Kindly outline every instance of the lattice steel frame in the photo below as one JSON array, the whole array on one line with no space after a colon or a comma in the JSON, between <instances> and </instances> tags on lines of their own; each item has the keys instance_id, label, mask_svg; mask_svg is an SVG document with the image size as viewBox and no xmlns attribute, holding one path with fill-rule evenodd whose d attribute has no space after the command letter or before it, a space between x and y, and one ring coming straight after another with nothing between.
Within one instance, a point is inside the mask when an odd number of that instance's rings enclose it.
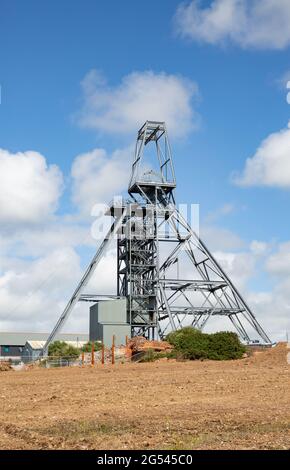
<instances>
[{"instance_id":1,"label":"lattice steel frame","mask_svg":"<svg viewBox=\"0 0 290 470\"><path fill-rule=\"evenodd\" d=\"M118 239L118 295L128 297L128 321L131 325L132 335L141 334L151 338L157 335L163 339L168 332L189 325L202 330L212 316L227 316L244 342L249 343L253 342L247 327L251 328L263 343L271 344L270 339L259 323L248 305L212 254L177 209L175 203L174 192L176 185L172 156L167 134L165 123L147 121L138 132L132 171L128 191L131 198L138 205L138 209L131 203L127 205L129 229ZM192 265L193 280L169 278L167 272L171 265L177 261L180 251L185 251ZM159 168L157 173L148 171L145 175L140 172L144 149L149 143L154 145ZM160 262L161 244L170 242L174 245L166 259ZM197 303L191 300L191 292L199 293L201 301ZM152 228L150 233L146 230L148 225Z\"/></svg>"},{"instance_id":2,"label":"lattice steel frame","mask_svg":"<svg viewBox=\"0 0 290 470\"><path fill-rule=\"evenodd\" d=\"M131 327L132 335L143 335L149 338L164 338L168 332L189 325L202 330L211 318L217 316L227 316L245 344L253 342L248 326L257 335L260 342L270 345L271 341L255 317L249 306L207 247L176 207L174 195L176 183L171 151L166 128L165 122L146 121L138 132L132 169L128 190L130 199L109 207L108 214L114 217L111 228L88 267L47 341L43 353L47 352L48 347L64 324L78 300L93 302L102 297L83 293L84 289L105 252L111 240L117 236L117 295L103 296L110 298L127 298L127 320ZM192 269L193 279L183 279L169 277L170 268L178 259L181 253L186 254ZM142 162L144 158L144 151L149 143L154 150L158 166L158 171L148 170L142 173ZM163 260L161 256L163 243L173 246Z\"/></svg>"}]
</instances>

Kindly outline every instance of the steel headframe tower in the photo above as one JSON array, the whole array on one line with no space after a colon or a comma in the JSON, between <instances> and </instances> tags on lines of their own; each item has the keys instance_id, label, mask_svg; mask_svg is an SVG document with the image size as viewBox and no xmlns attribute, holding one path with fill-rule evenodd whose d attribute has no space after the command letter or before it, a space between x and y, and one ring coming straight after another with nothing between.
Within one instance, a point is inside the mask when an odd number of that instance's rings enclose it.
<instances>
[{"instance_id":1,"label":"steel headframe tower","mask_svg":"<svg viewBox=\"0 0 290 470\"><path fill-rule=\"evenodd\" d=\"M184 216L176 207L174 194L176 182L171 152L165 122L146 121L138 132L132 169L128 190L130 199L116 203L112 203L107 213L115 218L112 226L85 273L81 281L47 341L44 351L55 337L78 300L95 301L99 296L82 293L111 239L117 234L117 297L127 298L127 320L131 327L132 336L143 335L149 338L164 338L169 332L189 325L202 330L210 319L218 316L227 317L235 328L243 341L247 343L258 342L265 344L273 344L255 317L249 306L222 268ZM255 341L252 334L256 335Z\"/></svg>"},{"instance_id":2,"label":"steel headframe tower","mask_svg":"<svg viewBox=\"0 0 290 470\"><path fill-rule=\"evenodd\" d=\"M128 192L134 202L127 205L128 220L124 231L118 240L118 295L128 298L128 321L131 325L133 335L141 334L150 337L157 335L162 338L170 331L189 325L202 330L211 317L219 316L227 316L244 342L251 343L251 338L248 329L252 329L263 343L271 344L271 341L256 319L246 302L213 256L185 218L176 207L174 193L176 185L172 156L165 123L161 122L147 121L138 132L134 159ZM151 148L150 156L152 166L152 146L155 156L155 167L148 170L145 153L147 146ZM185 275L180 277L179 264L183 264Z\"/></svg>"}]
</instances>

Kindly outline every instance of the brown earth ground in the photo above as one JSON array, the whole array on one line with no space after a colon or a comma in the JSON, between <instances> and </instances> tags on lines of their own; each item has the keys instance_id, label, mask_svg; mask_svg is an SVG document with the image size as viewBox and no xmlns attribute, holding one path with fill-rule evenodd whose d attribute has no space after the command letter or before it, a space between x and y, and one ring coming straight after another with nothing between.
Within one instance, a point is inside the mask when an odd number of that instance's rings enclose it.
<instances>
[{"instance_id":1,"label":"brown earth ground","mask_svg":"<svg viewBox=\"0 0 290 470\"><path fill-rule=\"evenodd\" d=\"M242 360L221 362L208 361L178 362L163 360L155 363L131 364L117 364L113 366L77 367L54 369L33 369L25 371L0 372L0 449L200 449L290 449L290 368L287 362L287 351L285 343L274 348Z\"/></svg>"}]
</instances>

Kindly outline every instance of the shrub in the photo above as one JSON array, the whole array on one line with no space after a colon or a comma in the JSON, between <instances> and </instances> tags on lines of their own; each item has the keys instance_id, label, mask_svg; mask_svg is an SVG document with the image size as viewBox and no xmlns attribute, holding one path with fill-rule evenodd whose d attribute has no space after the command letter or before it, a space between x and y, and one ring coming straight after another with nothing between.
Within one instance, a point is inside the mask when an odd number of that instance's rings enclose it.
<instances>
[{"instance_id":1,"label":"shrub","mask_svg":"<svg viewBox=\"0 0 290 470\"><path fill-rule=\"evenodd\" d=\"M210 340L209 359L221 360L236 359L241 358L246 351L246 346L242 345L239 339L237 334L233 332L218 332L210 335L209 334Z\"/></svg>"},{"instance_id":2,"label":"shrub","mask_svg":"<svg viewBox=\"0 0 290 470\"><path fill-rule=\"evenodd\" d=\"M82 347L82 351L88 353L92 351L92 341L89 341ZM102 349L102 344L100 342L96 341L94 343L94 351L98 351Z\"/></svg>"},{"instance_id":3,"label":"shrub","mask_svg":"<svg viewBox=\"0 0 290 470\"><path fill-rule=\"evenodd\" d=\"M220 332L212 334L206 334L191 327L185 327L185 328L172 332L167 336L166 340L174 346L175 354L185 359L201 359L199 360L207 359L220 360L237 359L241 358L246 349L240 342L236 333L230 332Z\"/></svg>"},{"instance_id":4,"label":"shrub","mask_svg":"<svg viewBox=\"0 0 290 470\"><path fill-rule=\"evenodd\" d=\"M179 353L179 355L185 359L206 359L208 355L209 344L208 335L202 333L198 330L194 329L191 327L186 327L171 333L166 337L167 341L173 345L175 350Z\"/></svg>"},{"instance_id":5,"label":"shrub","mask_svg":"<svg viewBox=\"0 0 290 470\"><path fill-rule=\"evenodd\" d=\"M68 358L77 359L78 358L80 354L80 350L74 346L70 345L63 341L55 341L49 345L48 352L48 356L56 357L59 358L64 357Z\"/></svg>"}]
</instances>

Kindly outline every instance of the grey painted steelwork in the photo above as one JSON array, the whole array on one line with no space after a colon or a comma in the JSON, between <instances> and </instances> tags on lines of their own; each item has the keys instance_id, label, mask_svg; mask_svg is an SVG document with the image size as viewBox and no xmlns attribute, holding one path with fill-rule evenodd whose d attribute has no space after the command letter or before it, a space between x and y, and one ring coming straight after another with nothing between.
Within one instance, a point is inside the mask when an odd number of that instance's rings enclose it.
<instances>
[{"instance_id":1,"label":"grey painted steelwork","mask_svg":"<svg viewBox=\"0 0 290 470\"><path fill-rule=\"evenodd\" d=\"M165 122L146 121L138 132L132 169L128 190L130 200L120 202L118 208L113 203L106 214L115 216L116 220L110 232L118 235L117 240L117 294L115 298L125 298L127 303L127 322L130 326L132 335L143 335L149 338L164 338L168 332L189 325L202 330L211 318L219 316L227 317L235 328L243 341L249 344L257 339L264 344L271 344L271 340L258 322L247 303L219 264L176 206L174 193L176 182L171 152ZM91 301L95 302L98 297L93 294L82 294L83 289L104 252L108 236L98 251L53 331L46 344L46 349L78 300ZM180 265L184 272L180 275Z\"/></svg>"},{"instance_id":2,"label":"grey painted steelwork","mask_svg":"<svg viewBox=\"0 0 290 470\"><path fill-rule=\"evenodd\" d=\"M253 332L264 344L271 344L270 339L258 322L250 308L217 261L176 207L174 193L176 183L171 153L165 123L147 121L138 132L133 165L128 191L132 201L127 207L130 227L118 240L118 295L126 296L128 303L128 321L131 325L132 335L141 334L153 339L157 335L162 338L170 331L189 325L202 330L210 319L219 315L228 317L243 341L250 344L253 340ZM156 157L157 169L142 172L142 163L145 159L145 150L149 144ZM186 257L189 264L186 278L173 277L174 265L187 262L181 257Z\"/></svg>"}]
</instances>

